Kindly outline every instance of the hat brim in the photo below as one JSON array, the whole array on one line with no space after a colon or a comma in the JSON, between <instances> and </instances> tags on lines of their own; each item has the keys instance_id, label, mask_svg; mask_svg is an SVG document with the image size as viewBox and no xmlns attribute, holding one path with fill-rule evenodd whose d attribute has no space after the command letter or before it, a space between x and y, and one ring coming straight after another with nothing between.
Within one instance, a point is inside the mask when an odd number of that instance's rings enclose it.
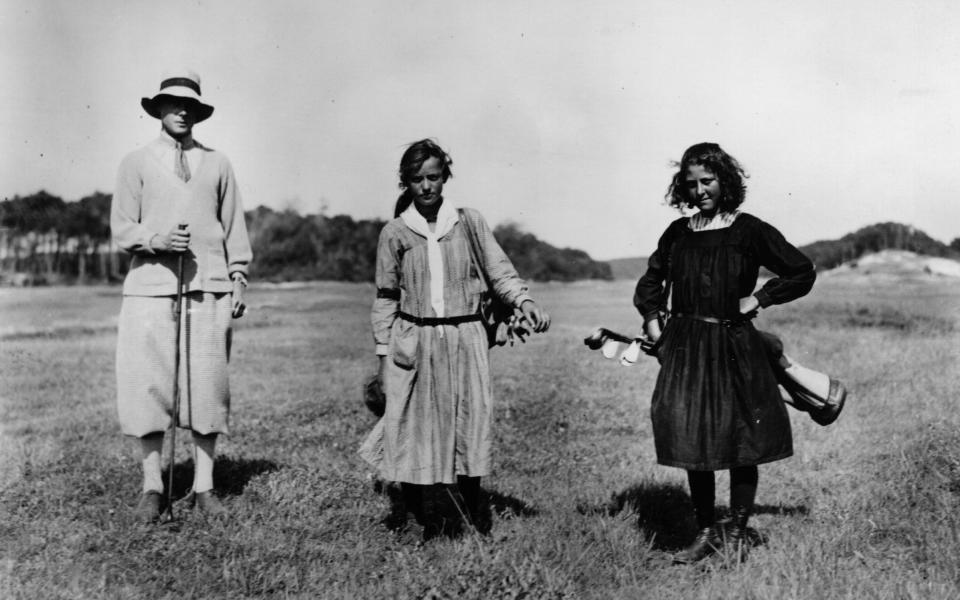
<instances>
[{"instance_id":1,"label":"hat brim","mask_svg":"<svg viewBox=\"0 0 960 600\"><path fill-rule=\"evenodd\" d=\"M195 115L195 123L201 122L209 118L214 111L214 107L203 103L193 95L184 94L183 95L164 92L156 95L152 98L144 97L141 100L141 106L149 115L160 120L159 107L160 101L169 97L189 100L193 106L193 111Z\"/></svg>"}]
</instances>

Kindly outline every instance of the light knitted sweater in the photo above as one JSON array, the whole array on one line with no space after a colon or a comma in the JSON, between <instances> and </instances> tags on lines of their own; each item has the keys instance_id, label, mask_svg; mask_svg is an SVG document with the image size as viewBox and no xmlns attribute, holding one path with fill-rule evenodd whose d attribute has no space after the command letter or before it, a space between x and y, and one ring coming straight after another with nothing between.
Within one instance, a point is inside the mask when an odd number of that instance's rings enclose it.
<instances>
[{"instance_id":1,"label":"light knitted sweater","mask_svg":"<svg viewBox=\"0 0 960 600\"><path fill-rule=\"evenodd\" d=\"M123 295L146 296L176 295L177 253L154 253L150 248L150 240L154 235L167 233L179 223L188 223L190 237L189 249L184 255L184 280L187 291L232 292L232 273L246 274L252 255L240 195L230 163L224 154L198 145L205 154L188 182L181 181L170 168L159 161L156 150L148 145L129 154L121 163L111 206L111 223L112 235L118 246L134 255L123 288ZM150 144L169 143L161 137Z\"/></svg>"}]
</instances>

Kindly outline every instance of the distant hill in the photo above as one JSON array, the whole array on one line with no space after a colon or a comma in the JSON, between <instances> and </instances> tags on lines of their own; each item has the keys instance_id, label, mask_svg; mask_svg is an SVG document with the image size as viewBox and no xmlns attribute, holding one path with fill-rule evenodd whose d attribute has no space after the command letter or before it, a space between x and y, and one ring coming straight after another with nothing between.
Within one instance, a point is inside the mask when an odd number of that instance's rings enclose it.
<instances>
[{"instance_id":1,"label":"distant hill","mask_svg":"<svg viewBox=\"0 0 960 600\"><path fill-rule=\"evenodd\" d=\"M883 280L891 281L924 280L943 278L960 278L960 261L948 258L921 255L914 252L902 250L883 250L876 253L871 253L827 271L822 276L831 278L860 279L874 283Z\"/></svg>"}]
</instances>

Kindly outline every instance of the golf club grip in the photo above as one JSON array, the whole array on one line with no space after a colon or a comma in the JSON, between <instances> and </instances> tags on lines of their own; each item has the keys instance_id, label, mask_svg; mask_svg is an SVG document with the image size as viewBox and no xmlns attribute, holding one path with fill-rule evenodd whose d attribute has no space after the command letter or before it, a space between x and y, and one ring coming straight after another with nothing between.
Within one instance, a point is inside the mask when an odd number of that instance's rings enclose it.
<instances>
[{"instance_id":1,"label":"golf club grip","mask_svg":"<svg viewBox=\"0 0 960 600\"><path fill-rule=\"evenodd\" d=\"M183 281L184 253L182 252L178 254L177 292L177 315L179 316L181 297L182 293ZM186 231L188 224L183 222L180 222L177 227L178 231Z\"/></svg>"}]
</instances>

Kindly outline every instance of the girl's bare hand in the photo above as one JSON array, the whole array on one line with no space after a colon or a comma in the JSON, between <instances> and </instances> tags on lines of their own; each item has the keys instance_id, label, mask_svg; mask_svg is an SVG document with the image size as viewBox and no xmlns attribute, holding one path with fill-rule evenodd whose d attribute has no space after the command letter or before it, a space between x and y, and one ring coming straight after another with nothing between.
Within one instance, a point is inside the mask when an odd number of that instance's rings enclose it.
<instances>
[{"instance_id":1,"label":"girl's bare hand","mask_svg":"<svg viewBox=\"0 0 960 600\"><path fill-rule=\"evenodd\" d=\"M745 315L758 311L760 307L759 302L753 294L747 297L741 298L739 303L740 309L740 314Z\"/></svg>"},{"instance_id":2,"label":"girl's bare hand","mask_svg":"<svg viewBox=\"0 0 960 600\"><path fill-rule=\"evenodd\" d=\"M648 338L652 343L656 343L662 335L661 325L660 327L659 319L653 318L645 323L644 327Z\"/></svg>"},{"instance_id":3,"label":"girl's bare hand","mask_svg":"<svg viewBox=\"0 0 960 600\"><path fill-rule=\"evenodd\" d=\"M551 322L550 318L547 312L543 310L532 300L527 300L522 303L520 308L524 318L532 327L534 332L541 333L548 330Z\"/></svg>"}]
</instances>

